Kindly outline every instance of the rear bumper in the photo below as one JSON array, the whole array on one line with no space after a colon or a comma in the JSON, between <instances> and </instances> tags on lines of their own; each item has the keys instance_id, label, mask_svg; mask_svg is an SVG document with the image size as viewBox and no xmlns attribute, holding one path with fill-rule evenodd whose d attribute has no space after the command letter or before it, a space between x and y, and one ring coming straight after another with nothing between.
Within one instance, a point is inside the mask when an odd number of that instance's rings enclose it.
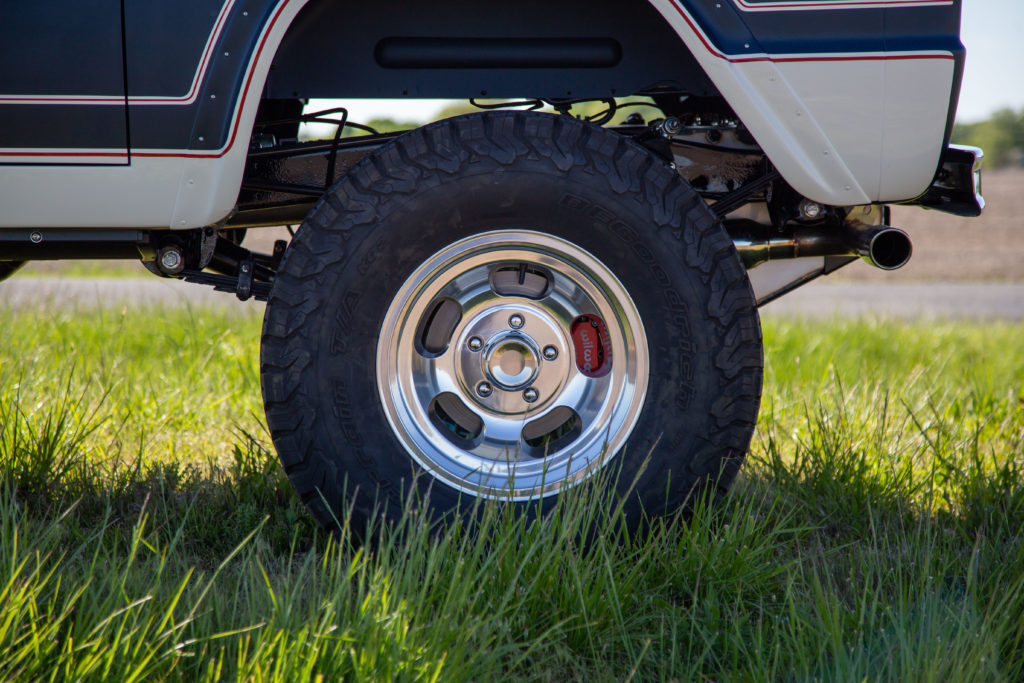
<instances>
[{"instance_id":1,"label":"rear bumper","mask_svg":"<svg viewBox=\"0 0 1024 683\"><path fill-rule=\"evenodd\" d=\"M981 148L957 145L949 145L943 153L939 169L930 187L921 197L906 203L965 217L977 217L982 213L985 203L981 193L981 170L984 154Z\"/></svg>"}]
</instances>

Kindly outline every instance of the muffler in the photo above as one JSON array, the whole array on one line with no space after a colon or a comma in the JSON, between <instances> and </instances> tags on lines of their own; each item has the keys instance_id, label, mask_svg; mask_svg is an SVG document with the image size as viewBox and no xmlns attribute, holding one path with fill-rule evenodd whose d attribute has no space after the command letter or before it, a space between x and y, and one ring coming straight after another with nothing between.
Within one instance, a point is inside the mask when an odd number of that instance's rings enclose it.
<instances>
[{"instance_id":1,"label":"muffler","mask_svg":"<svg viewBox=\"0 0 1024 683\"><path fill-rule=\"evenodd\" d=\"M725 220L724 225L732 238L744 264L748 270L769 260L790 259L804 257L839 256L858 256L874 266L886 270L895 270L906 264L912 255L912 243L908 235L900 229L884 225L865 225L855 222L849 222L840 227L831 226L802 226L788 225L778 232L770 226L749 219Z\"/></svg>"}]
</instances>

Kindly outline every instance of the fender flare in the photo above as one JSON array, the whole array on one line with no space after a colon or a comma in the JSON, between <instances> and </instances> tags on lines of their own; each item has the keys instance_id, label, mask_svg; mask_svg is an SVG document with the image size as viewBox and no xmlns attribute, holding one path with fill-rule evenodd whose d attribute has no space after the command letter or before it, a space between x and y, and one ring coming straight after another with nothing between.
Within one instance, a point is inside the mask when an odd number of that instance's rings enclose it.
<instances>
[{"instance_id":1,"label":"fender flare","mask_svg":"<svg viewBox=\"0 0 1024 683\"><path fill-rule=\"evenodd\" d=\"M948 49L890 53L770 54L761 51L752 33L743 54L729 54L719 49L702 26L686 0L647 0L675 31L786 180L802 195L825 204L849 206L914 197L927 187L941 151L941 133L935 137L936 130L945 128L949 96L955 80L954 55ZM908 75L926 63L933 93L919 108L919 133L899 142L905 131L890 131L880 112L861 111L862 126L843 135L830 112L810 100L806 84L801 85L802 74L819 67L836 69L835 62L844 62L844 69L859 81L856 86L877 89L881 98L899 95L891 91L904 87ZM229 147L222 152L234 169L228 174L239 179L244 161L231 155L240 130L250 130L269 67L293 19L310 0L280 0L265 26L247 72L245 91L236 109ZM752 3L745 0L725 0L717 4L741 23L748 12L784 12L857 10L880 5L849 0L797 4L792 2ZM953 0L889 0L883 7L929 7L951 5ZM878 140L879 148L864 151L865 139ZM883 157L896 160L889 172L880 166ZM891 139L883 156L881 137L892 132ZM850 101L859 101L863 94L852 91ZM893 76L901 67L902 75Z\"/></svg>"}]
</instances>

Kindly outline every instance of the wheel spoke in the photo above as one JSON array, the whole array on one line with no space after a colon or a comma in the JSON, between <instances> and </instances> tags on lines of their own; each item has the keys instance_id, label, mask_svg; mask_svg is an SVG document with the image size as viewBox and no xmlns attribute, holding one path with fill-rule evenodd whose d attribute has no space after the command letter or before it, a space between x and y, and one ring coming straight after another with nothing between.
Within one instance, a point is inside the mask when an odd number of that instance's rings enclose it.
<instances>
[{"instance_id":1,"label":"wheel spoke","mask_svg":"<svg viewBox=\"0 0 1024 683\"><path fill-rule=\"evenodd\" d=\"M506 419L490 414L484 414L483 418L484 424L484 432L489 443L494 446L498 446L499 450L510 449L514 451L519 450L519 446L521 426L521 421L517 419Z\"/></svg>"}]
</instances>

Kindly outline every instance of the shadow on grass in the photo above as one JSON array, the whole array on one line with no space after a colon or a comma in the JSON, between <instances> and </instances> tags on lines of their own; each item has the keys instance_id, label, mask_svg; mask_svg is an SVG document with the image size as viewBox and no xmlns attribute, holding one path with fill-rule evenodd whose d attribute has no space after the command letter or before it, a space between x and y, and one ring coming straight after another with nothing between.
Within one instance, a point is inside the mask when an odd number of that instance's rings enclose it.
<instances>
[{"instance_id":1,"label":"shadow on grass","mask_svg":"<svg viewBox=\"0 0 1024 683\"><path fill-rule=\"evenodd\" d=\"M0 404L0 486L11 493L17 505L34 518L42 520L64 516L64 524L73 536L85 539L102 526L119 528L129 535L144 513L151 517L154 530L165 540L180 534L195 557L219 557L225 548L233 548L261 524L263 538L278 552L286 553L296 545L309 546L316 526L293 491L268 443L238 427L230 458L226 463L148 462L142 452L106 461L91 459L87 441L105 420L99 412L102 400L90 410L82 397L73 397L67 389L51 403L26 411L15 398ZM62 514L73 506L73 514Z\"/></svg>"}]
</instances>

